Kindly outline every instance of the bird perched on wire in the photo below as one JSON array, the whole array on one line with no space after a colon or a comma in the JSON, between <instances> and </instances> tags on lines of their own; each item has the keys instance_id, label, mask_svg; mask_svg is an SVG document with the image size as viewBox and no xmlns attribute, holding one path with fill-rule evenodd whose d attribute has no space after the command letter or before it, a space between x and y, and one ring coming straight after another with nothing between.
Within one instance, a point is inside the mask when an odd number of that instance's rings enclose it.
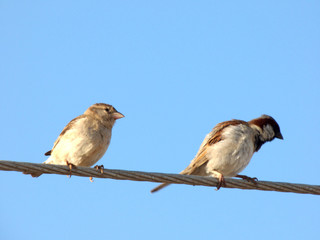
<instances>
[{"instance_id":1,"label":"bird perched on wire","mask_svg":"<svg viewBox=\"0 0 320 240\"><path fill-rule=\"evenodd\" d=\"M278 123L270 116L266 115L261 116L248 122L240 120L234 120L222 122L216 125L211 132L207 135L202 143L198 152L187 168L179 174L189 175L210 176L218 178L219 182L218 181L217 189L225 185L224 177L238 177L253 182L254 182L258 179L242 175L238 175L249 163L254 153L258 151L265 142L271 141L275 138L283 139ZM164 183L150 191L155 192L169 185L168 183Z\"/></svg>"},{"instance_id":2,"label":"bird perched on wire","mask_svg":"<svg viewBox=\"0 0 320 240\"><path fill-rule=\"evenodd\" d=\"M46 164L69 165L71 172L72 166L82 166L89 167L95 164L105 153L110 143L113 126L116 120L124 117L124 115L117 111L112 105L102 103L98 103L89 107L85 112L68 123L55 142L52 149L44 154L47 156L51 156L43 163ZM37 177L42 174L33 173L32 176Z\"/></svg>"}]
</instances>

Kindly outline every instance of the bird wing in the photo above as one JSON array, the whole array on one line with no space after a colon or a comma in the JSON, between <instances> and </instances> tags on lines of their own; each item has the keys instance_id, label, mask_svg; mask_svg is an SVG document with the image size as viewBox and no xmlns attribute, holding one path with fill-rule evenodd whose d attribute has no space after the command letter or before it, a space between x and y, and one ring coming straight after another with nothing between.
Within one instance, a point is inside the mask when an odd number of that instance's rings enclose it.
<instances>
[{"instance_id":1,"label":"bird wing","mask_svg":"<svg viewBox=\"0 0 320 240\"><path fill-rule=\"evenodd\" d=\"M68 130L72 129L72 128L76 123L77 122L81 119L85 117L84 115L81 115L77 117L70 121L64 128L57 139L54 143L54 147L53 145L52 149L45 153L45 156L47 156L51 155L52 151L54 151L55 148L60 141L63 136L65 135Z\"/></svg>"},{"instance_id":2,"label":"bird wing","mask_svg":"<svg viewBox=\"0 0 320 240\"><path fill-rule=\"evenodd\" d=\"M228 121L222 122L216 125L212 130L205 138L200 147L198 152L187 168L180 173L180 174L184 174L189 175L196 174L196 171L202 166L208 162L208 150L210 146L219 142L224 139L223 138L222 133L224 129L232 125L244 124L248 125L248 123L244 121L240 120L232 120Z\"/></svg>"}]
</instances>

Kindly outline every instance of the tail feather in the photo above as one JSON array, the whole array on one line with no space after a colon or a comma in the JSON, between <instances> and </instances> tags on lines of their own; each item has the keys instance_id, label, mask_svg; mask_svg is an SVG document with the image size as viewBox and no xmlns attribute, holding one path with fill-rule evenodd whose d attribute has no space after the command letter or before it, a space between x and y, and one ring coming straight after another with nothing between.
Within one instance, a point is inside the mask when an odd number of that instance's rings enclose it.
<instances>
[{"instance_id":1,"label":"tail feather","mask_svg":"<svg viewBox=\"0 0 320 240\"><path fill-rule=\"evenodd\" d=\"M24 174L29 175L29 173L32 177L36 178L42 175L42 173L37 173L23 172ZM45 164L50 164L50 163L51 159L50 161L51 157L50 157L44 162L42 163Z\"/></svg>"},{"instance_id":2,"label":"tail feather","mask_svg":"<svg viewBox=\"0 0 320 240\"><path fill-rule=\"evenodd\" d=\"M24 172L23 173L23 174L30 175L33 177L37 178L38 177L42 175L42 173L31 173L26 171Z\"/></svg>"},{"instance_id":3,"label":"tail feather","mask_svg":"<svg viewBox=\"0 0 320 240\"><path fill-rule=\"evenodd\" d=\"M165 187L166 187L171 184L168 183L163 183L161 184L155 188L151 190L151 193L157 192L158 191ZM191 169L187 168L186 169L180 172L180 174L186 175L190 175L190 170Z\"/></svg>"},{"instance_id":4,"label":"tail feather","mask_svg":"<svg viewBox=\"0 0 320 240\"><path fill-rule=\"evenodd\" d=\"M42 175L42 173L34 173L30 174L31 176L36 178Z\"/></svg>"},{"instance_id":5,"label":"tail feather","mask_svg":"<svg viewBox=\"0 0 320 240\"><path fill-rule=\"evenodd\" d=\"M151 194L152 193L156 192L169 185L171 184L168 183L163 183L161 184L155 188L151 190Z\"/></svg>"}]
</instances>

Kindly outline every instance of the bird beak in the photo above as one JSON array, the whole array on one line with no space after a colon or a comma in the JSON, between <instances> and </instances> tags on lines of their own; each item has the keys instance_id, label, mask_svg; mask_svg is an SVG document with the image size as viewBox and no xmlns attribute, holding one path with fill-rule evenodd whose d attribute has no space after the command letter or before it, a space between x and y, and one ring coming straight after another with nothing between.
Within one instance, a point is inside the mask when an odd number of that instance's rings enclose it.
<instances>
[{"instance_id":1,"label":"bird beak","mask_svg":"<svg viewBox=\"0 0 320 240\"><path fill-rule=\"evenodd\" d=\"M282 140L284 139L281 133L279 131L275 137Z\"/></svg>"},{"instance_id":2,"label":"bird beak","mask_svg":"<svg viewBox=\"0 0 320 240\"><path fill-rule=\"evenodd\" d=\"M112 114L112 116L115 120L125 117L124 115L118 112L116 112Z\"/></svg>"}]
</instances>

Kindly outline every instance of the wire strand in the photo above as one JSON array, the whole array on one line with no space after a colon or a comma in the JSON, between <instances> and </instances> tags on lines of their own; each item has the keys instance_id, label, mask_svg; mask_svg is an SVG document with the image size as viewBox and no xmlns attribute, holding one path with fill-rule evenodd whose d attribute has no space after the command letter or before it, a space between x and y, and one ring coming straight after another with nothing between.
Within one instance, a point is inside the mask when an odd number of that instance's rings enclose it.
<instances>
[{"instance_id":1,"label":"wire strand","mask_svg":"<svg viewBox=\"0 0 320 240\"><path fill-rule=\"evenodd\" d=\"M104 169L103 172L94 168L75 166L72 170L72 175L84 177L105 178L120 180L143 181L162 183L166 183L183 184L215 187L218 183L218 179L211 177L206 177L191 175L169 174L165 173L147 172L122 170ZM274 191L281 192L285 192L320 195L320 185L314 185L300 184L281 182L259 181L255 184L247 181L230 178L225 178L226 185L225 188L234 188L252 190ZM13 171L22 172L26 174L48 174L69 175L70 171L69 167L64 165L40 164L36 163L22 162L8 161L0 160L0 170L5 171Z\"/></svg>"}]
</instances>

